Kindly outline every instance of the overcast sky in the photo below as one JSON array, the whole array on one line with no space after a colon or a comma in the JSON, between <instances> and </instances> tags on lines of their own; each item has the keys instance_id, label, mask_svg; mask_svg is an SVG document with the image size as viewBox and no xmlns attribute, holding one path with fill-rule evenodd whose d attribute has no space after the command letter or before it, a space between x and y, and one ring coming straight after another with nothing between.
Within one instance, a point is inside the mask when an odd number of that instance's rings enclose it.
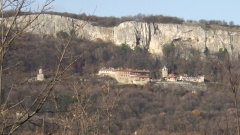
<instances>
[{"instance_id":1,"label":"overcast sky","mask_svg":"<svg viewBox=\"0 0 240 135\"><path fill-rule=\"evenodd\" d=\"M77 14L82 13L86 13L87 15L106 16L113 16L118 17L131 15L131 16L139 14L139 13L149 15L158 15L173 16L181 18L185 20L195 20L197 21L201 19L212 20L224 20L228 22L232 21L236 24L240 24L240 0L55 0L54 4L53 2L54 10L52 11L63 12L75 13Z\"/></svg>"}]
</instances>

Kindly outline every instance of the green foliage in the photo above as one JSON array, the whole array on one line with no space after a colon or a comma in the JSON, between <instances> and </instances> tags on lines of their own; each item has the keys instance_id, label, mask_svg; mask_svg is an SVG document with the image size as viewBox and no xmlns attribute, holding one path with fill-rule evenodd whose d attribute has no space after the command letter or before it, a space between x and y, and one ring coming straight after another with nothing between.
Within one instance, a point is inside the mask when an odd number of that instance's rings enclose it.
<instances>
[{"instance_id":1,"label":"green foliage","mask_svg":"<svg viewBox=\"0 0 240 135\"><path fill-rule=\"evenodd\" d=\"M225 48L219 48L219 53L221 53L225 51Z\"/></svg>"},{"instance_id":2,"label":"green foliage","mask_svg":"<svg viewBox=\"0 0 240 135\"><path fill-rule=\"evenodd\" d=\"M162 50L163 52L164 57L168 58L167 59L173 56L174 56L175 50L175 46L172 42L171 44L168 44L164 45Z\"/></svg>"},{"instance_id":3,"label":"green foliage","mask_svg":"<svg viewBox=\"0 0 240 135\"><path fill-rule=\"evenodd\" d=\"M126 53L126 52L130 52L131 50L132 49L128 46L130 45L125 44L121 44L121 52Z\"/></svg>"},{"instance_id":4,"label":"green foliage","mask_svg":"<svg viewBox=\"0 0 240 135\"><path fill-rule=\"evenodd\" d=\"M138 53L142 53L144 50L144 49L138 46L135 46L134 49L134 51Z\"/></svg>"},{"instance_id":5,"label":"green foliage","mask_svg":"<svg viewBox=\"0 0 240 135\"><path fill-rule=\"evenodd\" d=\"M228 52L226 48L219 48L219 52L217 53L218 59L222 60L226 59L226 58L228 54Z\"/></svg>"},{"instance_id":6,"label":"green foliage","mask_svg":"<svg viewBox=\"0 0 240 135\"><path fill-rule=\"evenodd\" d=\"M63 31L62 30L56 33L57 37L59 37L59 38L63 38L65 39L69 37L69 34L67 32ZM73 33L70 33L73 34ZM72 31L71 31L72 32Z\"/></svg>"}]
</instances>

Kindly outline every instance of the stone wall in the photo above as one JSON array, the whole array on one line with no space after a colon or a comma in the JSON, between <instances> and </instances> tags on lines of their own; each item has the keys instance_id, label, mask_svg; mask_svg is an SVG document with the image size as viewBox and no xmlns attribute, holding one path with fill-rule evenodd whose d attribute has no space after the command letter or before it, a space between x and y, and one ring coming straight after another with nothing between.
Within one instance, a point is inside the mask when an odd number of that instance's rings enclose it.
<instances>
[{"instance_id":1,"label":"stone wall","mask_svg":"<svg viewBox=\"0 0 240 135\"><path fill-rule=\"evenodd\" d=\"M198 83L182 82L160 82L153 85L156 86L154 87L159 86L164 89L179 90L197 91L206 91L208 87L208 84L204 83Z\"/></svg>"}]
</instances>

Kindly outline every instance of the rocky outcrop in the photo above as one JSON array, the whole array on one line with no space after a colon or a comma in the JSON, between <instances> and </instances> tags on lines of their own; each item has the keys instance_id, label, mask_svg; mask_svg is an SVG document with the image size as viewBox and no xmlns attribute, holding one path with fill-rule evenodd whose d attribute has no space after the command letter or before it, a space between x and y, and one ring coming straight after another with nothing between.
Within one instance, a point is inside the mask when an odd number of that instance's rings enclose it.
<instances>
[{"instance_id":1,"label":"rocky outcrop","mask_svg":"<svg viewBox=\"0 0 240 135\"><path fill-rule=\"evenodd\" d=\"M112 42L117 45L126 44L133 48L137 46L148 49L150 53L155 54L162 54L162 46L169 43L174 42L180 42L184 46L188 47L192 47L201 51L202 53L207 47L210 52L218 52L220 48L225 48L235 54L239 54L240 50L240 32L234 31L229 31L218 29L206 29L199 26L195 26L175 24L146 23L138 22L126 22L122 23L118 26L114 27L104 27L94 26L88 22L60 16L43 14L39 16L38 20L34 22L28 30L34 33L45 35L56 35L56 33L60 31L64 31L70 33L71 29L76 29L78 37L87 38L85 39L93 40L100 39L107 42Z\"/></svg>"},{"instance_id":2,"label":"rocky outcrop","mask_svg":"<svg viewBox=\"0 0 240 135\"><path fill-rule=\"evenodd\" d=\"M162 54L162 46L169 43L174 42L180 42L183 46L191 48L191 47L204 52L206 48L213 53L218 52L220 48L226 48L227 50L236 54L239 54L240 50L239 46L240 40L240 32L234 32L226 31L218 29L217 30L209 29L205 29L199 26L194 26L174 24L152 24L154 23L149 24L145 23L129 22L125 22L114 28L114 43L118 44L125 43L131 46L132 49L135 46L140 46L148 49L150 53L155 54Z\"/></svg>"},{"instance_id":3,"label":"rocky outcrop","mask_svg":"<svg viewBox=\"0 0 240 135\"><path fill-rule=\"evenodd\" d=\"M74 29L76 32L78 37L85 38L91 40L101 39L105 41L113 41L113 28L98 27L94 26L89 23L85 21L78 20L67 17L64 17L55 15L51 15L43 14L44 15L40 15L37 20L33 23L28 31L36 34L45 35L56 35L58 32L63 31L69 33Z\"/></svg>"}]
</instances>

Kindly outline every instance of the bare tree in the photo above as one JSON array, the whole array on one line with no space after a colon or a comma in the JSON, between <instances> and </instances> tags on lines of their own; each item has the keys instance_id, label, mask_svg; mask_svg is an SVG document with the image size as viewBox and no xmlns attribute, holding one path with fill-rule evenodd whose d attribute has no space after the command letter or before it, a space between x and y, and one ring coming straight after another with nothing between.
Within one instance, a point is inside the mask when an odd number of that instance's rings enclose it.
<instances>
[{"instance_id":1,"label":"bare tree","mask_svg":"<svg viewBox=\"0 0 240 135\"><path fill-rule=\"evenodd\" d=\"M5 56L13 42L13 41L26 31L26 30L38 17L40 15L44 12L50 9L51 8L50 4L55 0L46 0L42 7L39 7L39 11L33 16L26 15L26 14L31 12L31 5L34 4L34 0L1 0L0 3L1 21L0 19L1 29L1 35L0 56L0 103L2 99L2 74L4 69L3 68L3 64ZM9 10L11 11L12 15L11 14L9 18Z\"/></svg>"},{"instance_id":2,"label":"bare tree","mask_svg":"<svg viewBox=\"0 0 240 135\"><path fill-rule=\"evenodd\" d=\"M18 88L23 86L27 82L25 81L19 84L12 83L11 87L6 91L9 91L7 99L3 100L2 96L3 90L3 72L9 68L3 66L5 59L6 55L16 39L26 32L33 22L37 21L38 17L43 13L51 8L51 3L55 0L46 0L42 7L33 15L29 15L31 12L31 7L35 0L1 0L0 2L1 20L0 18L1 27L1 31L0 60L0 95L1 107L2 121L0 124L0 134L12 134L18 130L24 123L29 122L29 120L39 112L47 100L49 96L53 90L55 85L61 81L61 79L72 66L82 55L73 56L70 51L70 45L72 41L76 35L76 31L82 28L84 24L81 26L77 26L77 28L71 28L71 32L68 37L60 37L60 41L54 41L56 49L59 53L57 65L55 70L50 80L45 83L44 87L38 89L39 92L36 96L34 100L28 106L22 107L22 103L24 102L25 98L24 98L19 101L10 104L11 97L13 92ZM22 108L23 110L21 113L17 114L17 118L13 120L12 116L15 116L14 108ZM64 60L66 57L71 58L66 61ZM13 15L8 15L10 9L12 14ZM61 48L57 44L61 43Z\"/></svg>"},{"instance_id":3,"label":"bare tree","mask_svg":"<svg viewBox=\"0 0 240 135\"><path fill-rule=\"evenodd\" d=\"M101 115L99 110L97 110L93 113L88 110L92 110L93 107L94 109L94 96L96 96L96 94L89 86L92 84L88 83L79 81L75 81L71 84L70 85L71 88L74 92L74 94L77 100L77 102L72 105L69 110L69 114L73 115L72 116L72 124L71 124L73 128L72 131L75 131L74 134L80 133L84 135L91 134L100 134L99 127L100 115ZM80 125L78 126L76 128L76 125Z\"/></svg>"},{"instance_id":4,"label":"bare tree","mask_svg":"<svg viewBox=\"0 0 240 135\"><path fill-rule=\"evenodd\" d=\"M227 52L219 52L219 58L215 63L218 67L219 72L222 79L223 89L226 89L230 94L230 98L232 101L232 103L233 109L229 108L232 110L235 110L231 112L234 114L235 118L236 126L237 130L237 134L240 135L240 128L239 109L239 97L240 79L240 74L239 70L240 66L238 63L239 60L232 54L230 54L226 51Z\"/></svg>"}]
</instances>

